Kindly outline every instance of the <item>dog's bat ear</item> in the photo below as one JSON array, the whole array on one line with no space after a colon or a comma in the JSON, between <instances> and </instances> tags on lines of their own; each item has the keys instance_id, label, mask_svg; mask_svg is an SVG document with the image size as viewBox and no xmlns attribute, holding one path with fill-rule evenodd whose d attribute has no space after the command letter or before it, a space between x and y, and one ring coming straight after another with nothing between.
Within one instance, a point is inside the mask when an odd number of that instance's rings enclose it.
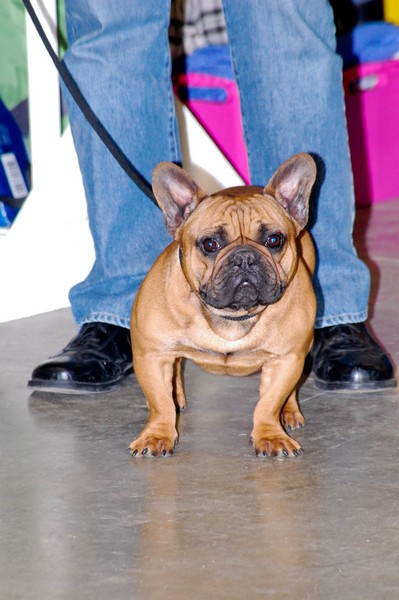
<instances>
[{"instance_id":1,"label":"dog's bat ear","mask_svg":"<svg viewBox=\"0 0 399 600\"><path fill-rule=\"evenodd\" d=\"M269 181L264 189L264 194L271 195L275 198L299 227L299 230L303 229L308 221L309 211L309 199L312 187L316 178L316 166L315 162L309 154L301 153L292 157L284 163L274 174Z\"/></svg>"},{"instance_id":2,"label":"dog's bat ear","mask_svg":"<svg viewBox=\"0 0 399 600\"><path fill-rule=\"evenodd\" d=\"M181 225L193 211L201 200L208 195L198 185L185 170L172 163L166 162L161 162L154 168L152 176L152 185L154 194L158 203L164 214L166 229L173 237Z\"/></svg>"}]
</instances>

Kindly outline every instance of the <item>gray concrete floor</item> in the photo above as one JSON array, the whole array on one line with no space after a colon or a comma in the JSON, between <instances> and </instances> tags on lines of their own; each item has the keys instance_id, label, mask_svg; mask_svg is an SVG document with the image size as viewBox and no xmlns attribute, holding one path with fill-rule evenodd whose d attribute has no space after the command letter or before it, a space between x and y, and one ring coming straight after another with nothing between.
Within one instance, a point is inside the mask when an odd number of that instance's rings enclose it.
<instances>
[{"instance_id":1,"label":"gray concrete floor","mask_svg":"<svg viewBox=\"0 0 399 600\"><path fill-rule=\"evenodd\" d=\"M114 599L286 599L390 599L399 597L399 392L338 394L318 391L310 378L301 386L300 399L307 426L298 435L306 453L297 459L256 459L248 443L252 412L257 398L258 376L240 379L211 377L189 364L185 373L189 408L180 419L180 443L174 456L167 459L132 459L125 449L146 421L146 405L133 375L119 391L95 397L31 394L25 385L35 365L64 346L76 331L68 310L60 311L0 325L0 356L2 375L0 385L0 599ZM371 326L397 364L399 360L399 202L394 201L358 211L356 235L359 249L371 268L373 279Z\"/></svg>"}]
</instances>

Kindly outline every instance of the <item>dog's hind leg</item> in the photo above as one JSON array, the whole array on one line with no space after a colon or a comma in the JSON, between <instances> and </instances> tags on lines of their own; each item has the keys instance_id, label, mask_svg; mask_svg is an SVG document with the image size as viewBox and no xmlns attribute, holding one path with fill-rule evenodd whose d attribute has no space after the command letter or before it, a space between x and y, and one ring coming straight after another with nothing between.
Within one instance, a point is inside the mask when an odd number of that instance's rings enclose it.
<instances>
[{"instance_id":1,"label":"dog's hind leg","mask_svg":"<svg viewBox=\"0 0 399 600\"><path fill-rule=\"evenodd\" d=\"M174 365L173 386L173 393L174 401L176 406L176 410L181 411L185 409L187 405L183 382L183 358L177 358Z\"/></svg>"},{"instance_id":2,"label":"dog's hind leg","mask_svg":"<svg viewBox=\"0 0 399 600\"><path fill-rule=\"evenodd\" d=\"M297 394L296 390L294 390L283 407L281 414L281 422L286 431L290 431L296 429L302 428L305 422L304 418L300 410L297 400Z\"/></svg>"}]
</instances>

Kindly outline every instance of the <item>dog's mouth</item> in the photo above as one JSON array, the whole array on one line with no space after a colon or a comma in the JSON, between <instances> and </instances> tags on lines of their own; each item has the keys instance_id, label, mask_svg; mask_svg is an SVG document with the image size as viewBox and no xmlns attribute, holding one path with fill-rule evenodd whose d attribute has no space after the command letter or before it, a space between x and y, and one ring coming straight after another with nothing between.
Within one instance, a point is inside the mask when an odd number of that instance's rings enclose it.
<instances>
[{"instance_id":1,"label":"dog's mouth","mask_svg":"<svg viewBox=\"0 0 399 600\"><path fill-rule=\"evenodd\" d=\"M258 305L259 305L259 291L256 286L245 279L241 284L237 286L234 294L233 301L229 303L229 308L236 310L248 310Z\"/></svg>"},{"instance_id":2,"label":"dog's mouth","mask_svg":"<svg viewBox=\"0 0 399 600\"><path fill-rule=\"evenodd\" d=\"M200 289L200 295L204 302L208 305L218 309L228 309L236 311L249 310L258 306L267 306L276 302L280 299L285 289L284 285L272 286L263 285L259 288L245 280L243 283L237 286L232 290L227 285L223 290L206 287Z\"/></svg>"}]
</instances>

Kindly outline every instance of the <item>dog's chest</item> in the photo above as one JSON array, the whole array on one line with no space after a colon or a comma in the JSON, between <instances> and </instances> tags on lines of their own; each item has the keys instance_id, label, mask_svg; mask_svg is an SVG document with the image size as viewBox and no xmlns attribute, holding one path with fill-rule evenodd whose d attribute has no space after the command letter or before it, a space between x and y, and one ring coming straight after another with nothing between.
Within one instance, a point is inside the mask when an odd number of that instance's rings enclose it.
<instances>
[{"instance_id":1,"label":"dog's chest","mask_svg":"<svg viewBox=\"0 0 399 600\"><path fill-rule=\"evenodd\" d=\"M265 361L264 353L257 353L258 356L237 353L221 355L214 355L207 353L194 352L190 358L200 367L211 374L222 375L245 376L251 374L260 370Z\"/></svg>"},{"instance_id":2,"label":"dog's chest","mask_svg":"<svg viewBox=\"0 0 399 600\"><path fill-rule=\"evenodd\" d=\"M251 344L247 339L228 342L219 339L211 343L209 339L206 344L201 344L199 339L197 344L183 342L178 350L178 354L193 361L204 370L213 374L224 375L245 376L258 371L270 356L270 353Z\"/></svg>"}]
</instances>

